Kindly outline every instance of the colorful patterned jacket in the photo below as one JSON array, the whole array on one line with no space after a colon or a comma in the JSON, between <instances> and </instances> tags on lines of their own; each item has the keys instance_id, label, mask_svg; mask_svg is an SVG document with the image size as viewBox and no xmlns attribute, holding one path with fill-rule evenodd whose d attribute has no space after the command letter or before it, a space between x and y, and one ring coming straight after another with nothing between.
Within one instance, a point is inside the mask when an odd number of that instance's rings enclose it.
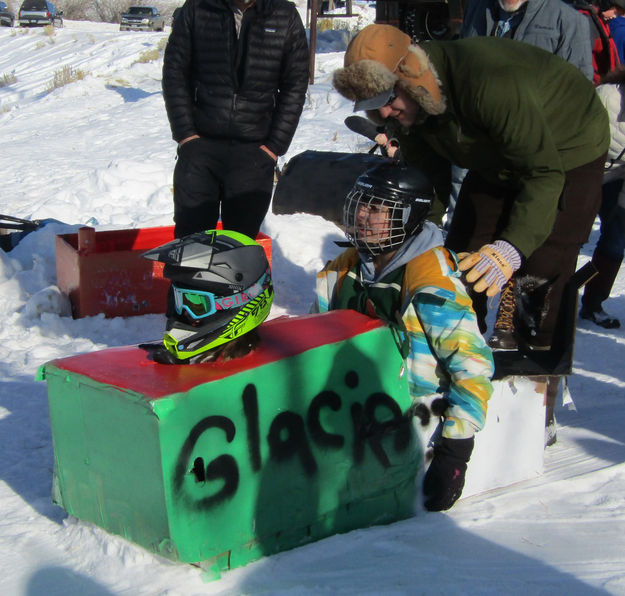
<instances>
[{"instance_id":1,"label":"colorful patterned jacket","mask_svg":"<svg viewBox=\"0 0 625 596\"><path fill-rule=\"evenodd\" d=\"M378 316L386 320L392 316L384 302L392 301L399 312L408 336L410 351L406 360L411 395L415 400L434 394L443 394L449 402L442 435L451 438L468 438L484 426L488 400L492 393L491 379L494 369L492 354L479 331L470 299L459 277L455 255L440 245L426 250L408 260L404 251L404 263L389 264L377 279L365 282L362 274L366 266L356 249L349 248L333 261L329 262L317 276L316 301L312 311L319 312L354 306L359 302L355 309L370 315L372 301ZM361 299L364 292L371 301Z\"/></svg>"}]
</instances>

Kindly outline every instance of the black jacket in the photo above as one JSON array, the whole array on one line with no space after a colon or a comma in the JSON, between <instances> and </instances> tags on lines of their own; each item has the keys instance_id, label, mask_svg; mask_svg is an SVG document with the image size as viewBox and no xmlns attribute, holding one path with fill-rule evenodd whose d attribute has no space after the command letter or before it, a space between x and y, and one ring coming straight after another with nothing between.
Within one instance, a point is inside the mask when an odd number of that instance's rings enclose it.
<instances>
[{"instance_id":1,"label":"black jacket","mask_svg":"<svg viewBox=\"0 0 625 596\"><path fill-rule=\"evenodd\" d=\"M240 35L237 40L232 9L228 0L187 0L175 20L165 53L162 84L166 108L174 140L179 141L195 134L215 139L233 139L264 144L278 156L287 151L297 126L305 98L309 74L307 41L305 31L295 5L285 0L259 0L244 12Z\"/></svg>"}]
</instances>

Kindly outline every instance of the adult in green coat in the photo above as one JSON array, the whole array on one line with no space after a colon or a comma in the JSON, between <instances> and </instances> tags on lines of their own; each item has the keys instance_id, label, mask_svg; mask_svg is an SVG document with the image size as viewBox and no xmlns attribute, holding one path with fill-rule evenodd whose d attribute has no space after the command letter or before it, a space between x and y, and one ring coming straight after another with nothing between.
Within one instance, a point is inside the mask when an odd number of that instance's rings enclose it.
<instances>
[{"instance_id":1,"label":"adult in green coat","mask_svg":"<svg viewBox=\"0 0 625 596\"><path fill-rule=\"evenodd\" d=\"M355 101L355 111L364 109L373 121L387 123L388 135L397 136L406 163L422 167L432 178L440 203L432 218L441 217L450 192L451 163L469 170L461 191L445 245L462 254L461 267L473 289L475 306L485 331L486 297L495 295L516 270L519 289L544 284L549 288L548 298L537 314L537 326L525 343L536 349L549 349L564 286L575 268L578 252L587 239L600 204L604 159L610 140L608 117L592 85L575 66L548 52L513 40L496 38L476 38L447 42L432 41L413 45L408 35L389 25L369 25L352 40L345 54L344 67L334 72L334 87L345 97Z\"/></svg>"}]
</instances>

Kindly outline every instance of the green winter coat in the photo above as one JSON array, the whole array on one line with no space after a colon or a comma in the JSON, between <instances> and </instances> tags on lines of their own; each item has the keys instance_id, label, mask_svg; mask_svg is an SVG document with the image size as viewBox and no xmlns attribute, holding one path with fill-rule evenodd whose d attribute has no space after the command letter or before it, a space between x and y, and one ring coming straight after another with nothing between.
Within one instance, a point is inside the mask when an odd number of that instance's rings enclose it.
<instances>
[{"instance_id":1,"label":"green winter coat","mask_svg":"<svg viewBox=\"0 0 625 596\"><path fill-rule=\"evenodd\" d=\"M508 223L500 237L512 243L527 257L544 242L552 230L564 184L565 172L593 161L607 152L610 141L608 116L592 85L576 67L552 54L524 43L496 38L474 38L447 42L432 41L421 44L439 78L447 106L444 114L429 116L423 123L414 125L408 130L396 131L407 164L422 166L430 173L440 198L445 200L449 196L451 163L477 172L490 182L518 190L518 195ZM439 205L440 216L444 205Z\"/></svg>"}]
</instances>

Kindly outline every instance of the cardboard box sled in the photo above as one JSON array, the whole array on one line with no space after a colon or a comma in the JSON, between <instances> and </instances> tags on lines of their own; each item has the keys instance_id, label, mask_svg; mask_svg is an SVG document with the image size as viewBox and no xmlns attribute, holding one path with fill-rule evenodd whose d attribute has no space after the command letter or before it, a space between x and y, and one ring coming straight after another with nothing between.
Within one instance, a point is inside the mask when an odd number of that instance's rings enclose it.
<instances>
[{"instance_id":1,"label":"cardboard box sled","mask_svg":"<svg viewBox=\"0 0 625 596\"><path fill-rule=\"evenodd\" d=\"M42 367L39 376L47 382L55 460L53 500L68 512L173 560L197 563L220 570L241 566L252 560L341 532L407 518L420 510L424 449L435 422L423 429L413 416L404 365L390 330L379 321L349 310L299 317L274 319L259 326L261 343L255 352L229 362L191 365L161 365L151 360L147 352L135 346L108 349L49 362ZM538 475L542 468L543 398L532 389L511 391L508 382L499 381L493 398L486 428L479 434L468 474L466 495ZM512 425L525 428L521 437L510 432ZM531 451L531 467L522 470L517 460L527 462Z\"/></svg>"}]
</instances>

